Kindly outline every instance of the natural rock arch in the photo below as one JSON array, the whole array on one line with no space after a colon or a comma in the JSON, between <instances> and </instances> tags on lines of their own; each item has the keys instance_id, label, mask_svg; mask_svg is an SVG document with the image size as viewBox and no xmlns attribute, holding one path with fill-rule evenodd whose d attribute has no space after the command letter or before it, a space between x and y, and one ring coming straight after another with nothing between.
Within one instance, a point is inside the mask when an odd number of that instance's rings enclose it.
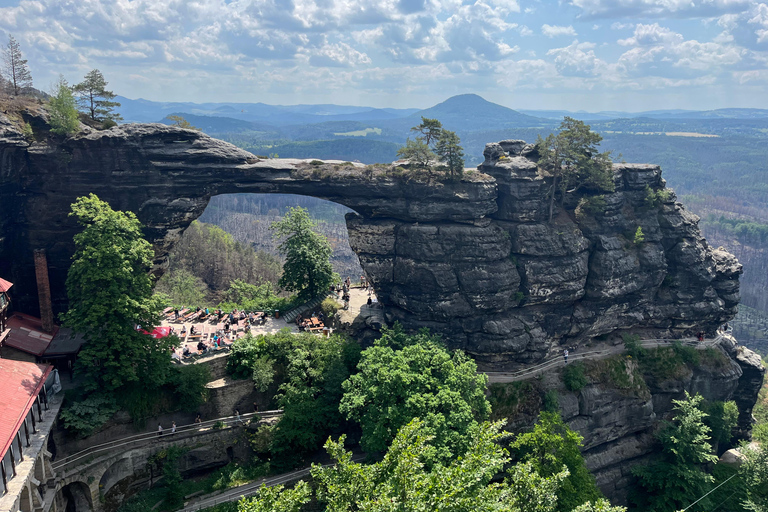
<instances>
[{"instance_id":1,"label":"natural rock arch","mask_svg":"<svg viewBox=\"0 0 768 512\"><path fill-rule=\"evenodd\" d=\"M648 209L645 191L665 188L658 166L623 164L614 165L615 193L605 195L606 208L597 215L576 216L572 209L560 212L553 223L546 223L547 180L537 170L535 149L519 140L487 145L481 171L461 181L439 183L414 180L407 173L382 171L341 162L313 163L297 160L261 160L238 148L197 132L161 125L126 125L105 131L83 134L51 144L30 147L22 138L1 140L0 202L15 213L14 222L0 222L0 273L10 269L21 309L34 310L36 293L31 251L41 247L48 251L54 301L61 309L65 304L64 282L76 226L67 215L74 198L93 192L117 209L134 211L146 226L147 235L156 248L158 270L163 266L165 255L189 223L201 214L211 196L230 192L289 193L314 196L348 206L358 213L347 215L350 243L370 281L374 284L389 321L399 320L408 328L427 327L444 335L449 345L472 353L486 369L539 360L562 343L572 344L621 329L642 329L661 336L699 330L711 331L735 314L741 266L725 251L711 249L698 231L698 220L671 197L662 204ZM646 237L640 244L628 239L639 225Z\"/></svg>"}]
</instances>

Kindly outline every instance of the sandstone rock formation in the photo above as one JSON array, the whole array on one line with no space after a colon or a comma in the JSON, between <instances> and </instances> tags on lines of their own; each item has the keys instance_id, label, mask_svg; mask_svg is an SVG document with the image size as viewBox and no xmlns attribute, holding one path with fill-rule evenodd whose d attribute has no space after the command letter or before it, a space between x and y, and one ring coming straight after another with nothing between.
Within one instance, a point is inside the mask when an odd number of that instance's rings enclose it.
<instances>
[{"instance_id":1,"label":"sandstone rock formation","mask_svg":"<svg viewBox=\"0 0 768 512\"><path fill-rule=\"evenodd\" d=\"M666 187L658 165L615 164L614 168L615 192L605 196L605 210L595 214L576 211L573 203L559 209L551 224L546 221L548 180L538 172L534 148L520 140L488 144L480 170L461 181L438 183L411 179L406 174L336 162L314 165L298 160L260 160L249 153L198 132L158 124L121 126L104 131L88 130L68 139L48 134L44 120L27 113L39 141L30 143L0 114L0 275L15 282L17 309L35 312L37 301L31 250L44 247L48 253L54 302L62 310L66 302L64 283L77 225L67 216L74 198L93 192L117 209L134 211L146 226L146 233L157 250L156 270L161 272L168 251L191 221L201 214L212 195L238 192L307 194L343 204L358 212L347 217L350 242L384 306L387 319L412 328L425 326L443 334L450 345L473 354L483 368L500 368L539 360L562 344L573 345L600 335L631 329L658 337L703 330L710 333L736 313L741 266L728 252L711 249L698 231L698 218L674 200L674 195L659 206L646 206L646 188L656 191ZM632 237L639 226L646 238L636 244Z\"/></svg>"}]
</instances>

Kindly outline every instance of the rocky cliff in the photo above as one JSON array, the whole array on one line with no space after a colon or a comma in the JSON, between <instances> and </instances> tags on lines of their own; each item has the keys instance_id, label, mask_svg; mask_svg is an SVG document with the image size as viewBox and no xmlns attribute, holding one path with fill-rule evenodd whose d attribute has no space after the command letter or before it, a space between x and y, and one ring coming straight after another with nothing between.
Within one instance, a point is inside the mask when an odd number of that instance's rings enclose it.
<instances>
[{"instance_id":1,"label":"rocky cliff","mask_svg":"<svg viewBox=\"0 0 768 512\"><path fill-rule=\"evenodd\" d=\"M195 131L160 125L125 125L102 131L85 130L72 138L57 137L48 132L43 113L24 115L35 131L36 141L28 142L7 118L0 116L0 275L15 282L17 308L35 313L37 303L31 250L43 247L48 253L54 302L60 310L66 305L64 282L77 226L67 213L76 197L94 192L117 209L134 211L146 226L146 234L157 250L156 271L161 272L168 251L189 223L201 214L212 195L238 192L307 194L344 204L357 212L347 218L351 245L382 302L388 320L399 320L408 327L426 326L444 335L450 346L468 351L486 368L501 368L539 360L562 344L576 345L595 337L627 329L664 337L701 330L711 332L734 315L738 301L740 266L732 255L709 247L698 230L698 218L676 202L672 193L649 205L648 194L666 188L658 165L614 164L615 192L604 196L604 205L595 212L566 202L547 223L548 179L537 170L535 149L519 140L488 144L480 170L457 182L440 182L387 166L366 168L349 163L288 160L261 160L238 148ZM643 240L633 238L638 226L644 234Z\"/></svg>"}]
</instances>

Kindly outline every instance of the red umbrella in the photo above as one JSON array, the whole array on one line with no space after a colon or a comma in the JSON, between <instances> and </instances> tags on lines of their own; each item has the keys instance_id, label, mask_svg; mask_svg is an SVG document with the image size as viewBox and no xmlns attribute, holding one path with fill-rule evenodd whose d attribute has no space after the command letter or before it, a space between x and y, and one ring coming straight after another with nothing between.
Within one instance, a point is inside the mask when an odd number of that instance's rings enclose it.
<instances>
[{"instance_id":1,"label":"red umbrella","mask_svg":"<svg viewBox=\"0 0 768 512\"><path fill-rule=\"evenodd\" d=\"M165 337L169 335L171 327L165 326L161 326L159 327L155 327L153 331L148 333L148 332L142 329L141 332L148 334L153 338L157 339Z\"/></svg>"}]
</instances>

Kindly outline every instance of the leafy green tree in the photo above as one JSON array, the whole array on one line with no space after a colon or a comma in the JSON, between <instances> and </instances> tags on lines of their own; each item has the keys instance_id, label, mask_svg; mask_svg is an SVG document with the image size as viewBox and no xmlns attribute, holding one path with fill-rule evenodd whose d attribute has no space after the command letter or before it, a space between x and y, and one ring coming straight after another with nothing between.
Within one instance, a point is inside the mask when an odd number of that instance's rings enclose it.
<instances>
[{"instance_id":1,"label":"leafy green tree","mask_svg":"<svg viewBox=\"0 0 768 512\"><path fill-rule=\"evenodd\" d=\"M253 498L242 498L238 505L238 512L299 512L305 504L309 502L311 493L309 485L305 481L300 481L292 488L286 489L281 485L270 487L262 486Z\"/></svg>"},{"instance_id":2,"label":"leafy green tree","mask_svg":"<svg viewBox=\"0 0 768 512\"><path fill-rule=\"evenodd\" d=\"M31 88L33 84L31 74L28 67L27 62L23 57L19 43L10 33L8 43L3 50L3 55L5 70L5 77L10 87L11 93L15 96L22 94L26 89Z\"/></svg>"},{"instance_id":3,"label":"leafy green tree","mask_svg":"<svg viewBox=\"0 0 768 512\"><path fill-rule=\"evenodd\" d=\"M702 410L708 415L704 418L704 422L711 430L711 442L714 453L721 453L720 446L729 446L732 436L732 431L737 426L739 412L738 407L734 401L713 401L702 405Z\"/></svg>"},{"instance_id":4,"label":"leafy green tree","mask_svg":"<svg viewBox=\"0 0 768 512\"><path fill-rule=\"evenodd\" d=\"M178 115L169 115L165 118L172 122L173 125L186 129L189 129L197 131L201 131L201 129L194 126L187 120L183 117Z\"/></svg>"},{"instance_id":5,"label":"leafy green tree","mask_svg":"<svg viewBox=\"0 0 768 512\"><path fill-rule=\"evenodd\" d=\"M283 239L278 248L287 257L283 266L283 274L279 281L279 286L286 290L297 292L299 299L307 300L322 294L326 294L332 284L340 278L334 273L330 260L332 249L326 237L315 231L316 223L311 219L307 210L300 207L291 208L282 220L274 222L271 226L275 237Z\"/></svg>"},{"instance_id":6,"label":"leafy green tree","mask_svg":"<svg viewBox=\"0 0 768 512\"><path fill-rule=\"evenodd\" d=\"M339 410L338 405L343 393L342 384L349 376L359 361L360 347L355 341L335 334L327 339L308 333L295 334L286 329L277 333L257 336L247 336L233 343L226 370L236 378L252 378L256 387L262 390L274 385L278 390L276 397L277 405L285 411L273 432L271 447L274 464L282 467L294 465L304 455L320 448L329 435L340 435L347 425Z\"/></svg>"},{"instance_id":7,"label":"leafy green tree","mask_svg":"<svg viewBox=\"0 0 768 512\"><path fill-rule=\"evenodd\" d=\"M448 130L442 130L435 146L435 153L444 162L449 174L454 177L461 177L464 168L463 149L460 145L460 139L456 133Z\"/></svg>"},{"instance_id":8,"label":"leafy green tree","mask_svg":"<svg viewBox=\"0 0 768 512\"><path fill-rule=\"evenodd\" d=\"M739 476L742 480L744 484L746 497L742 504L746 510L753 512L768 512L768 448L764 446L744 446L740 449L745 459L739 470Z\"/></svg>"},{"instance_id":9,"label":"leafy green tree","mask_svg":"<svg viewBox=\"0 0 768 512\"><path fill-rule=\"evenodd\" d=\"M421 134L416 138L429 147L439 139L443 131L441 122L436 119L430 119L422 116L422 121L420 125L411 128L411 131Z\"/></svg>"},{"instance_id":10,"label":"leafy green tree","mask_svg":"<svg viewBox=\"0 0 768 512\"><path fill-rule=\"evenodd\" d=\"M599 153L597 147L602 138L599 134L591 131L590 126L570 117L565 117L557 135L551 133L546 139L538 138L537 147L540 154L539 166L553 175L553 181L549 193L549 221L553 217L555 198L559 192L562 201L566 194L585 188L602 192L614 192L612 165L609 152Z\"/></svg>"},{"instance_id":11,"label":"leafy green tree","mask_svg":"<svg viewBox=\"0 0 768 512\"><path fill-rule=\"evenodd\" d=\"M537 473L530 463L518 463L507 471L504 481L493 480L511 461L502 446L502 440L509 435L501 431L503 423L481 423L474 426L464 455L434 466L425 463L434 449L434 439L424 421L414 419L400 429L383 459L373 464L364 465L352 462L352 453L344 450L344 436L336 442L329 440L326 444L326 449L336 464L332 467L313 466L311 473L317 488L317 498L328 512L368 511L373 512L425 511L450 512L555 512L557 502L557 489L569 471L563 467L559 473L546 477ZM583 508L582 512L622 512L626 509L608 507L606 502L602 501L590 508Z\"/></svg>"},{"instance_id":12,"label":"leafy green tree","mask_svg":"<svg viewBox=\"0 0 768 512\"><path fill-rule=\"evenodd\" d=\"M415 419L403 425L382 461L371 465L362 465L351 461L352 453L344 451L344 436L337 442L329 440L325 447L337 464L329 469L313 465L312 476L317 485L317 497L328 512L344 512L360 510L385 511L411 510L468 512L493 511L512 511L517 510L505 485L491 484L491 479L501 470L508 459L496 441L502 437L499 425L476 425L475 433L463 457L429 469L424 462L433 447L429 428L421 420Z\"/></svg>"},{"instance_id":13,"label":"leafy green tree","mask_svg":"<svg viewBox=\"0 0 768 512\"><path fill-rule=\"evenodd\" d=\"M116 121L123 119L114 109L122 105L118 102L111 101L117 96L111 91L105 90L108 84L103 75L97 68L85 75L83 82L79 83L74 86L73 91L78 97L79 103L89 117L95 121L105 121L107 120Z\"/></svg>"},{"instance_id":14,"label":"leafy green tree","mask_svg":"<svg viewBox=\"0 0 768 512\"><path fill-rule=\"evenodd\" d=\"M319 449L330 434L338 435L348 427L339 410L339 403L343 394L343 384L349 377L360 357L360 349L357 343L344 337L335 335L327 339L309 334L304 337L308 343L302 348L290 352L283 382L276 397L278 404L284 411L279 423L274 428L270 450L276 465L289 466L298 463L302 457Z\"/></svg>"},{"instance_id":15,"label":"leafy green tree","mask_svg":"<svg viewBox=\"0 0 768 512\"><path fill-rule=\"evenodd\" d=\"M384 336L371 347L363 351L357 374L353 375L344 384L344 395L339 409L347 418L359 422L362 428L361 444L366 451L383 452L401 428L415 418L420 418L424 423L424 430L434 437L429 462L444 462L465 452L470 444L470 431L477 427L477 422L489 418L490 406L485 396L487 376L478 372L475 362L460 351L449 353L437 338L425 332L406 338L404 348L394 348L387 345L388 331L384 329ZM400 327L396 325L394 337L400 337Z\"/></svg>"},{"instance_id":16,"label":"leafy green tree","mask_svg":"<svg viewBox=\"0 0 768 512\"><path fill-rule=\"evenodd\" d=\"M54 87L53 95L49 101L50 119L51 132L61 135L69 135L78 131L80 124L78 118L78 114L75 100L72 91L64 77L60 76L59 80Z\"/></svg>"},{"instance_id":17,"label":"leafy green tree","mask_svg":"<svg viewBox=\"0 0 768 512\"><path fill-rule=\"evenodd\" d=\"M560 473L563 467L567 468L568 474L557 491L558 500L556 510L563 512L568 511L586 502L602 498L594 479L587 469L580 451L583 438L564 424L559 414L552 412L542 412L532 431L516 437L510 445L510 451L515 459L532 464L535 471L543 477L549 477Z\"/></svg>"},{"instance_id":18,"label":"leafy green tree","mask_svg":"<svg viewBox=\"0 0 768 512\"><path fill-rule=\"evenodd\" d=\"M201 279L187 270L182 268L168 273L162 281L162 286L159 281L156 291L167 294L170 304L181 306L204 306L206 303L207 287Z\"/></svg>"},{"instance_id":19,"label":"leafy green tree","mask_svg":"<svg viewBox=\"0 0 768 512\"><path fill-rule=\"evenodd\" d=\"M410 138L406 140L406 145L398 150L397 153L398 158L410 161L419 168L424 169L429 168L431 162L436 159L436 155L434 154L426 143L420 140L411 140Z\"/></svg>"},{"instance_id":20,"label":"leafy green tree","mask_svg":"<svg viewBox=\"0 0 768 512\"><path fill-rule=\"evenodd\" d=\"M633 499L641 509L656 512L666 512L685 508L707 493L714 479L702 469L703 464L716 462L718 457L712 454L712 448L709 443L711 430L704 422L707 416L701 409L702 396L698 395L692 397L686 392L685 400L674 400L676 416L657 436L661 446L661 453L657 461L649 465L633 468L633 473L637 477L641 490ZM695 505L692 511L705 511L710 509L711 505L709 498L705 498Z\"/></svg>"},{"instance_id":21,"label":"leafy green tree","mask_svg":"<svg viewBox=\"0 0 768 512\"><path fill-rule=\"evenodd\" d=\"M77 332L83 333L87 340L78 357L77 370L87 377L83 385L87 390L113 391L129 383L139 383L150 389L160 387L165 381L170 363L170 342L169 338L156 339L136 330L136 325L148 327L159 324L160 303L152 296L152 282L148 272L151 264L153 253L151 246L143 237L140 224L134 213L116 211L94 194L76 199L72 206L72 214L84 229L74 237L76 249L66 282L70 308L63 316L65 324Z\"/></svg>"}]
</instances>

